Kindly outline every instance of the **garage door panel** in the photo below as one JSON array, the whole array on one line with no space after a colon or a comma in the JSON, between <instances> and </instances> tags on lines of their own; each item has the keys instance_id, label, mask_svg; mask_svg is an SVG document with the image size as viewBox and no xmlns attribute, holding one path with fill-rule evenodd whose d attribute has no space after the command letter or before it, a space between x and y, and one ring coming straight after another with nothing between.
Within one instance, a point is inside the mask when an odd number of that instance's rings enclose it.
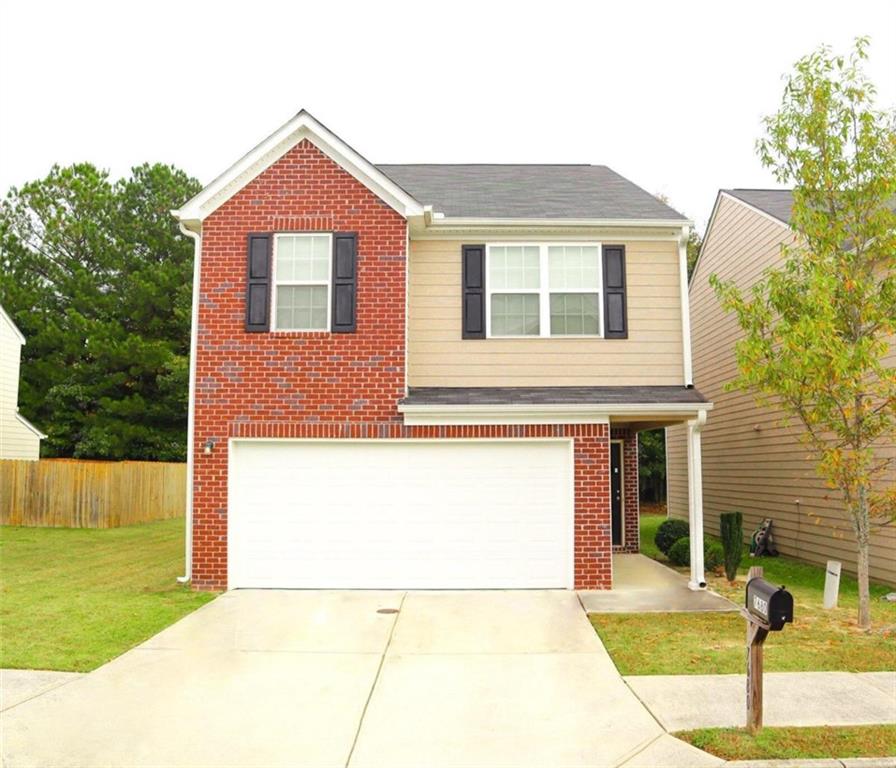
<instances>
[{"instance_id":1,"label":"garage door panel","mask_svg":"<svg viewBox=\"0 0 896 768\"><path fill-rule=\"evenodd\" d=\"M568 441L482 441L478 442L342 441L239 441L232 443L229 530L230 587L432 588L569 587L571 579L571 461Z\"/></svg>"}]
</instances>

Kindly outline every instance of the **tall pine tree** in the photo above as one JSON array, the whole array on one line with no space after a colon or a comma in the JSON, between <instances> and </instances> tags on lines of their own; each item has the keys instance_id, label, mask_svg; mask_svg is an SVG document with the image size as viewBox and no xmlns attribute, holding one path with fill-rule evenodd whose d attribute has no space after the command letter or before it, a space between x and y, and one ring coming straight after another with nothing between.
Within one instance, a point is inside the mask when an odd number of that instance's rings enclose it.
<instances>
[{"instance_id":1,"label":"tall pine tree","mask_svg":"<svg viewBox=\"0 0 896 768\"><path fill-rule=\"evenodd\" d=\"M117 181L88 163L63 168L54 165L47 177L10 190L0 207L0 301L29 340L23 348L19 404L21 412L49 435L42 448L43 455L87 458L177 460L185 456L190 307L193 243L180 235L169 212L198 191L200 184L178 169L160 164L135 167L128 178Z\"/></svg>"}]
</instances>

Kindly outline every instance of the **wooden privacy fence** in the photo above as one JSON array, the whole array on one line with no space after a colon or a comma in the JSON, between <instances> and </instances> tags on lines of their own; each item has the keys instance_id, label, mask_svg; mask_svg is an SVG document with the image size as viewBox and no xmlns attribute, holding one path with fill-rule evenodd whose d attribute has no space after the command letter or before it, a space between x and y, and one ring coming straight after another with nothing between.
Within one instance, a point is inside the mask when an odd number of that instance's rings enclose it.
<instances>
[{"instance_id":1,"label":"wooden privacy fence","mask_svg":"<svg viewBox=\"0 0 896 768\"><path fill-rule=\"evenodd\" d=\"M0 460L0 524L43 527L110 528L183 516L185 512L186 465L182 463L128 461L114 462L61 459L45 459L38 461L16 460Z\"/></svg>"}]
</instances>

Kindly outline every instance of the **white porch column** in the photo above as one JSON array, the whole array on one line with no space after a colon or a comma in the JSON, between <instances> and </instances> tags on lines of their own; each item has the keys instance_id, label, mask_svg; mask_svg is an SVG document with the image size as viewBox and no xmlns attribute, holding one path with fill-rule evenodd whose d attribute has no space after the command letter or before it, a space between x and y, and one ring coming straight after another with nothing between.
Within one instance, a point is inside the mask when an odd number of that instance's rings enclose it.
<instances>
[{"instance_id":1,"label":"white porch column","mask_svg":"<svg viewBox=\"0 0 896 768\"><path fill-rule=\"evenodd\" d=\"M702 446L701 432L708 416L706 410L700 410L696 419L688 421L687 457L688 461L688 495L690 538L690 573L689 588L693 590L705 589L703 538Z\"/></svg>"}]
</instances>

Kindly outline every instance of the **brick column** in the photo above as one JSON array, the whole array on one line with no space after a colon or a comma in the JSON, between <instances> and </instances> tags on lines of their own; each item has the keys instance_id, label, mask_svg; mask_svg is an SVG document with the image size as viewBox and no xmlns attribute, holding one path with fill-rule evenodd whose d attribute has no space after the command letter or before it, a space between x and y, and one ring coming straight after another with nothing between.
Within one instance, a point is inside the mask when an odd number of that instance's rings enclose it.
<instances>
[{"instance_id":1,"label":"brick column","mask_svg":"<svg viewBox=\"0 0 896 768\"><path fill-rule=\"evenodd\" d=\"M600 424L595 435L575 437L575 551L574 584L576 589L612 589L610 481L609 429Z\"/></svg>"}]
</instances>

